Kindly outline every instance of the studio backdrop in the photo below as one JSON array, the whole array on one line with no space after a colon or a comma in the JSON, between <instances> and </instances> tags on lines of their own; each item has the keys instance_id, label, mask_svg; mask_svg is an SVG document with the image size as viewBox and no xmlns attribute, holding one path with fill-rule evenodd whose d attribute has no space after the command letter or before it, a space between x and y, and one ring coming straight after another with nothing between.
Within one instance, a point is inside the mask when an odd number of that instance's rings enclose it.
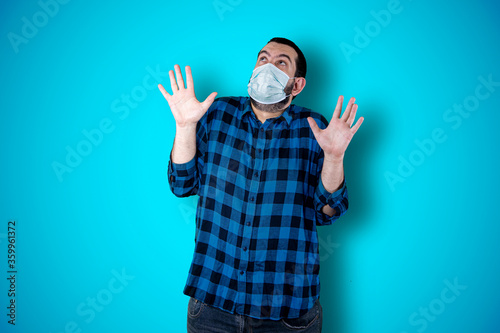
<instances>
[{"instance_id":1,"label":"studio backdrop","mask_svg":"<svg viewBox=\"0 0 500 333\"><path fill-rule=\"evenodd\" d=\"M499 220L500 31L499 4L489 0L264 1L260 0L130 1L27 0L2 2L0 6L0 157L0 331L18 333L185 332L188 297L182 294L194 250L196 197L178 198L171 193L167 179L167 166L175 132L174 118L157 85L169 86L168 72L176 65L192 67L196 96L202 100L215 90L219 96L244 96L259 50L273 37L288 37L302 49L308 62L307 85L293 103L312 109L331 119L338 96L355 97L364 122L347 150L344 164L350 202L348 213L330 226L319 227L321 296L324 313L323 332L341 333L498 332L500 227Z\"/></svg>"}]
</instances>

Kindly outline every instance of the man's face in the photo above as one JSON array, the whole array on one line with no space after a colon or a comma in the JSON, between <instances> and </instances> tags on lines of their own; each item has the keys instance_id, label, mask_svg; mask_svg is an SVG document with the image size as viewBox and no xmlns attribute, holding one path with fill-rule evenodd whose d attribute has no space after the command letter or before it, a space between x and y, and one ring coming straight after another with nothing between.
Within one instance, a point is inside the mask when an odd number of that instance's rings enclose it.
<instances>
[{"instance_id":1,"label":"man's face","mask_svg":"<svg viewBox=\"0 0 500 333\"><path fill-rule=\"evenodd\" d=\"M291 78L295 76L296 68L296 60L298 56L297 52L290 46L278 43L272 42L266 45L259 53L256 65L254 69L263 65L270 63L285 73ZM251 98L253 105L257 107L259 110L272 113L279 112L286 108L290 103L292 99L292 94L295 95L299 93L302 88L298 89L296 93L294 93L295 79L291 79L285 86L284 91L286 95L290 95L283 100L274 104L263 104L258 102Z\"/></svg>"},{"instance_id":2,"label":"man's face","mask_svg":"<svg viewBox=\"0 0 500 333\"><path fill-rule=\"evenodd\" d=\"M295 76L296 70L296 60L298 56L297 52L290 46L278 43L272 42L266 45L259 53L256 65L254 69L263 65L270 63L274 65L279 69L286 73L290 78Z\"/></svg>"}]
</instances>

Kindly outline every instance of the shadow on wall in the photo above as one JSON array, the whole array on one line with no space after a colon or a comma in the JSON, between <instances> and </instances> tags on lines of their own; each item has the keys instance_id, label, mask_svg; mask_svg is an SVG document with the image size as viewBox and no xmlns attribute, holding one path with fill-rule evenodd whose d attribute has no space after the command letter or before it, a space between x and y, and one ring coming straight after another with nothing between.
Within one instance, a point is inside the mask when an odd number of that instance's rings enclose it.
<instances>
[{"instance_id":1,"label":"shadow on wall","mask_svg":"<svg viewBox=\"0 0 500 333\"><path fill-rule=\"evenodd\" d=\"M371 175L370 166L375 164L373 153L381 142L382 133L386 131L383 127L385 123L384 118L383 106L378 104L378 101L367 101L361 96L355 96L359 105L355 121L362 115L365 120L351 142L346 152L344 165L350 200L350 208L347 214L340 221L349 220L349 228L359 227L361 223L368 223L371 211L375 209L373 204L376 192L371 186L369 176ZM305 50L308 64L307 85L301 95L293 102L323 114L330 122L339 94L344 94L343 112L350 97L343 93L341 85L342 78L336 76L337 71L335 67L342 59L335 59L325 54L318 45L313 45L311 40L310 43L300 47ZM356 201L351 199L356 197Z\"/></svg>"},{"instance_id":2,"label":"shadow on wall","mask_svg":"<svg viewBox=\"0 0 500 333\"><path fill-rule=\"evenodd\" d=\"M376 101L365 101L362 96L354 96L360 102L356 120L361 116L365 117L364 122L354 137L347 150L344 164L346 180L349 192L350 204L348 212L331 226L318 227L318 233L320 240L321 301L324 313L323 329L327 332L352 332L348 319L359 315L354 313L349 313L353 307L349 296L354 284L351 277L347 276L346 268L350 266L350 259L343 249L352 239L353 232L367 226L371 219L371 214L376 208L376 191L370 166L375 165L376 161L373 151L377 151L382 141L380 133L384 132L384 116L383 107ZM310 40L308 45L299 45L304 51L308 64L307 87L293 103L304 106L321 113L330 121L339 94L344 94L344 109L350 96L345 95L342 91L341 83L342 79L335 75L340 59L334 59L323 52L319 46ZM334 250L330 245L335 244Z\"/></svg>"}]
</instances>

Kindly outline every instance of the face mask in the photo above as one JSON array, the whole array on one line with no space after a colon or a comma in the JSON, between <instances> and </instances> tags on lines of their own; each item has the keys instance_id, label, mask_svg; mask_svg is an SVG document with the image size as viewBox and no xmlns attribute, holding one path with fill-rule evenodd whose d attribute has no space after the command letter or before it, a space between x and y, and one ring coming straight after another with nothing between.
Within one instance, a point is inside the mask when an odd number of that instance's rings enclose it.
<instances>
[{"instance_id":1,"label":"face mask","mask_svg":"<svg viewBox=\"0 0 500 333\"><path fill-rule=\"evenodd\" d=\"M263 104L274 104L279 102L291 95L286 95L284 90L290 78L287 74L282 71L272 64L269 63L255 68L248 85L248 94L256 101Z\"/></svg>"}]
</instances>

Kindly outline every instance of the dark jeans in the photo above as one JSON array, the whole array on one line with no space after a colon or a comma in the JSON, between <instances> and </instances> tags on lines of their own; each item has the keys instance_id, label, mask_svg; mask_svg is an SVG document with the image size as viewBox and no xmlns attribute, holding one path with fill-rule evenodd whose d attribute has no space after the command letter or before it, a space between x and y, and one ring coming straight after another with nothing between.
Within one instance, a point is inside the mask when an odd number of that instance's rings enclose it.
<instances>
[{"instance_id":1,"label":"dark jeans","mask_svg":"<svg viewBox=\"0 0 500 333\"><path fill-rule=\"evenodd\" d=\"M318 299L313 308L300 318L275 320L263 319L257 319L237 314L233 314L208 305L190 297L188 306L187 333L269 333L290 332L311 333L320 333L322 328L322 308Z\"/></svg>"}]
</instances>

